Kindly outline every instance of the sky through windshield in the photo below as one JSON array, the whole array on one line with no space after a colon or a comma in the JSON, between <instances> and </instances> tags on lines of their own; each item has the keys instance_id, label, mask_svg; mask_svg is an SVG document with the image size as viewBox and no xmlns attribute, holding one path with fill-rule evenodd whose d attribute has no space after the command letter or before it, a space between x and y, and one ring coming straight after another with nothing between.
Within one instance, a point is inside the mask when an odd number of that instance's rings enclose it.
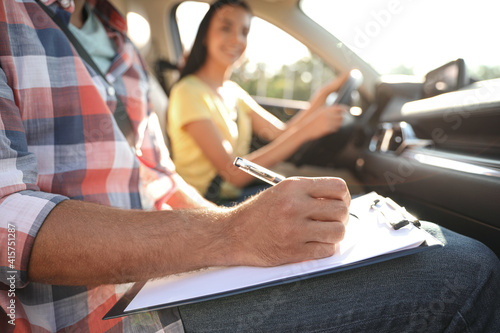
<instances>
[{"instance_id":1,"label":"sky through windshield","mask_svg":"<svg viewBox=\"0 0 500 333\"><path fill-rule=\"evenodd\" d=\"M404 69L410 70L417 74L422 74L432 69L457 58L464 58L468 66L475 69L482 65L498 67L500 58L500 45L495 37L500 28L500 21L498 15L500 4L497 0L458 1L454 0L421 0L417 1L407 0L351 0L347 1L327 0L301 0L301 7L305 13L322 25L381 73L388 73Z\"/></svg>"}]
</instances>

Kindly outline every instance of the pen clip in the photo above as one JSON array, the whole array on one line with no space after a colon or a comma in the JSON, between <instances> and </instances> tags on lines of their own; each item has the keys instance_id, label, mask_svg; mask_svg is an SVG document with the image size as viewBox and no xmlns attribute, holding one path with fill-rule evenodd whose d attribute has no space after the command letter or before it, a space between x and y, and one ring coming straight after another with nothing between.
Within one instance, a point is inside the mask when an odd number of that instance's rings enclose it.
<instances>
[{"instance_id":1,"label":"pen clip","mask_svg":"<svg viewBox=\"0 0 500 333\"><path fill-rule=\"evenodd\" d=\"M242 170L252 175L253 176L273 185L278 183L285 179L285 177L254 163L244 159L240 157L237 157L233 164Z\"/></svg>"}]
</instances>

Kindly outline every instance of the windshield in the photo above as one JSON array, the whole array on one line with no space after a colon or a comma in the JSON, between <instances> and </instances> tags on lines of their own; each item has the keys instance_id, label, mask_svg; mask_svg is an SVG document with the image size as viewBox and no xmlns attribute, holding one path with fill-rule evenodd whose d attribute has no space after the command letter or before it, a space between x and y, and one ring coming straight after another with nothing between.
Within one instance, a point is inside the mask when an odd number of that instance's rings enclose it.
<instances>
[{"instance_id":1,"label":"windshield","mask_svg":"<svg viewBox=\"0 0 500 333\"><path fill-rule=\"evenodd\" d=\"M464 58L470 76L476 79L500 78L500 45L497 34L500 30L500 21L498 17L500 6L499 0L478 0L474 1L452 0L422 0L418 1L406 0L351 0L347 1L329 0L300 0L300 6L305 13L344 43L373 67L381 74L408 74L423 75L429 71L457 58Z\"/></svg>"}]
</instances>

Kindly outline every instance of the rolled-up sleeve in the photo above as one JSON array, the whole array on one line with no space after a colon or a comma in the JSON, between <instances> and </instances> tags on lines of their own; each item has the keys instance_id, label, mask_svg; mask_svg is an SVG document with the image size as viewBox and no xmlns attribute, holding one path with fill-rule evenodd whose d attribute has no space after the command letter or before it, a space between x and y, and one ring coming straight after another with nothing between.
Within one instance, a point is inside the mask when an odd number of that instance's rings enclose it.
<instances>
[{"instance_id":1,"label":"rolled-up sleeve","mask_svg":"<svg viewBox=\"0 0 500 333\"><path fill-rule=\"evenodd\" d=\"M0 68L0 282L9 286L15 281L16 288L22 288L28 282L27 274L31 251L35 238L49 212L61 201L67 199L67 197L55 194L41 192L36 184L37 178L37 161L35 155L29 152L23 124L19 110L15 102L14 93L7 83L5 73Z\"/></svg>"}]
</instances>

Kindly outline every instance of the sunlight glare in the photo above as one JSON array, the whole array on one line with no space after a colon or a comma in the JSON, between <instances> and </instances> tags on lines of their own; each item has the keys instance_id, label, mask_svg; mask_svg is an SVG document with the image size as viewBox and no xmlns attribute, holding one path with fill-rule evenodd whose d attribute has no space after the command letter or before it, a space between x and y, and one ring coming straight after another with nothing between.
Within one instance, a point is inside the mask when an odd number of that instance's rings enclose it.
<instances>
[{"instance_id":1,"label":"sunlight glare","mask_svg":"<svg viewBox=\"0 0 500 333\"><path fill-rule=\"evenodd\" d=\"M387 74L399 66L414 70L414 74L422 75L432 69L457 58L464 58L469 66L489 65L498 66L500 47L494 40L494 32L500 28L497 14L500 9L500 3L496 0L479 0L472 2L449 0L436 1L432 0L411 1L389 0L354 0L341 2L326 0L301 0L301 8L309 15L319 22L329 31L382 74Z\"/></svg>"},{"instance_id":2,"label":"sunlight glare","mask_svg":"<svg viewBox=\"0 0 500 333\"><path fill-rule=\"evenodd\" d=\"M150 26L147 20L142 16L134 12L129 12L127 15L127 24L129 27L128 33L130 38L133 42L138 48L142 48L147 45L150 40L151 33Z\"/></svg>"},{"instance_id":3,"label":"sunlight glare","mask_svg":"<svg viewBox=\"0 0 500 333\"><path fill-rule=\"evenodd\" d=\"M310 57L310 53L307 47L292 37L287 33L273 25L259 18L254 17L251 24L250 32L248 38L248 45L246 53L246 57L252 62L266 64L266 71L273 73L277 71L284 65L291 65L304 58Z\"/></svg>"}]
</instances>

